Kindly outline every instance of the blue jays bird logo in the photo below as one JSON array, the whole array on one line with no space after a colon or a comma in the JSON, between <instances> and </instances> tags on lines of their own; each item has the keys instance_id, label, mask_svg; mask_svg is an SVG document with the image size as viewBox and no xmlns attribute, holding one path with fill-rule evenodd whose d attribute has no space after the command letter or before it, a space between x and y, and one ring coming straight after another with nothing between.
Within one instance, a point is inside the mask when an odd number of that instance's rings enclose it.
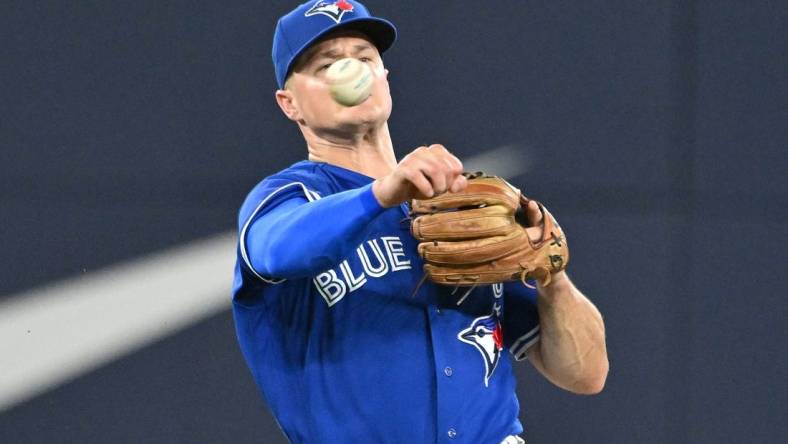
<instances>
[{"instance_id":1,"label":"blue jays bird logo","mask_svg":"<svg viewBox=\"0 0 788 444\"><path fill-rule=\"evenodd\" d=\"M460 341L474 346L481 354L483 358L485 366L485 376L484 378L485 386L488 386L488 382L497 366L503 346L503 337L502 328L495 309L492 314L474 319L469 327L461 331L457 336Z\"/></svg>"},{"instance_id":2,"label":"blue jays bird logo","mask_svg":"<svg viewBox=\"0 0 788 444\"><path fill-rule=\"evenodd\" d=\"M308 17L319 14L325 15L333 19L336 23L340 23L344 14L353 11L354 7L348 0L328 1L322 1L322 0L315 3L304 15Z\"/></svg>"}]
</instances>

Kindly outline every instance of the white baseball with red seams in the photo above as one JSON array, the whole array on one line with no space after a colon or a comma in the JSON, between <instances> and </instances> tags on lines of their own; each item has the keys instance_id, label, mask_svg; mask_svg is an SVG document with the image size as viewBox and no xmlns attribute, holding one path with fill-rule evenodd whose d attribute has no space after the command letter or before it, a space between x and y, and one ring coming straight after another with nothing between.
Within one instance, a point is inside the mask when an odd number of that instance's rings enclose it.
<instances>
[{"instance_id":1,"label":"white baseball with red seams","mask_svg":"<svg viewBox=\"0 0 788 444\"><path fill-rule=\"evenodd\" d=\"M374 79L372 71L368 65L354 58L344 58L333 63L328 69L326 73L326 80L329 85L331 95L335 101L344 106L355 106L363 102L370 96Z\"/></svg>"}]
</instances>

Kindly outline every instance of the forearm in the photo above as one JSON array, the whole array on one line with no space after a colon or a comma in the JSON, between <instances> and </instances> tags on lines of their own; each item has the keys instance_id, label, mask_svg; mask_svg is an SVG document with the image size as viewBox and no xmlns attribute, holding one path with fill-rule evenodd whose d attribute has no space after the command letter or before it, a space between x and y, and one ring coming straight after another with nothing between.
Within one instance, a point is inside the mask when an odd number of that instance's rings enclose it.
<instances>
[{"instance_id":1,"label":"forearm","mask_svg":"<svg viewBox=\"0 0 788 444\"><path fill-rule=\"evenodd\" d=\"M288 279L311 276L335 265L339 262L346 253L357 246L364 239L369 223L384 210L377 202L368 186L360 189L343 192L312 202L295 204L288 202L266 214L252 224L246 243L252 265L257 272L265 276Z\"/></svg>"},{"instance_id":2,"label":"forearm","mask_svg":"<svg viewBox=\"0 0 788 444\"><path fill-rule=\"evenodd\" d=\"M537 306L540 318L540 340L529 352L529 357L533 355L532 362L551 382L567 390L578 393L592 394L601 391L604 385L608 369L608 363L605 340L605 329L601 315L594 305L575 287L563 271L555 276L553 282L547 287L539 287Z\"/></svg>"}]
</instances>

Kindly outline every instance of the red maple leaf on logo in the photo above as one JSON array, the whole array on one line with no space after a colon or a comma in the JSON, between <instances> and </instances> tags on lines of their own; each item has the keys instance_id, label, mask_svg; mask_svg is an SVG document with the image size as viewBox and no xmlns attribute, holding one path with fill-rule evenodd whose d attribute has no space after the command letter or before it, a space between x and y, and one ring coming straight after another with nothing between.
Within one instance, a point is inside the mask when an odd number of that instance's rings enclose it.
<instances>
[{"instance_id":1,"label":"red maple leaf on logo","mask_svg":"<svg viewBox=\"0 0 788 444\"><path fill-rule=\"evenodd\" d=\"M347 1L345 0L341 0L336 3L336 6L340 9L344 11L352 11L354 6Z\"/></svg>"},{"instance_id":2,"label":"red maple leaf on logo","mask_svg":"<svg viewBox=\"0 0 788 444\"><path fill-rule=\"evenodd\" d=\"M499 324L495 329L493 333L493 339L495 344L498 349L502 349L503 347L503 334L502 329Z\"/></svg>"}]
</instances>

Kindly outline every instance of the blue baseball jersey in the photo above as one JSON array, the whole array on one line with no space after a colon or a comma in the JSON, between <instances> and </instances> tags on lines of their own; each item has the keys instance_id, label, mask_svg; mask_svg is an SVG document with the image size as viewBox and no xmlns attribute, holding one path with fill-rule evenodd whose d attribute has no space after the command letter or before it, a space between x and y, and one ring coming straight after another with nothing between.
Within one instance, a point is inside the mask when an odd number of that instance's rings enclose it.
<instances>
[{"instance_id":1,"label":"blue baseball jersey","mask_svg":"<svg viewBox=\"0 0 788 444\"><path fill-rule=\"evenodd\" d=\"M411 236L406 205L378 211L365 226L356 242L344 246L337 257L300 277L267 276L255 262L248 247L251 225L262 222L290 201L308 205L335 194L366 187L371 196L371 178L338 166L302 161L264 180L253 189L240 209L238 254L233 287L233 308L239 345L259 388L286 436L296 443L357 442L405 443L499 443L508 436L522 433L512 362L524 358L527 349L539 339L539 326L535 291L518 283L477 286L459 307L456 302L465 289L456 290L427 282L412 294L424 274L415 239ZM332 221L354 216L339 209L314 221L314 230L329 243L342 246L344 239L332 239ZM332 256L308 246L298 246L305 251L288 251L291 256L319 259Z\"/></svg>"}]
</instances>

